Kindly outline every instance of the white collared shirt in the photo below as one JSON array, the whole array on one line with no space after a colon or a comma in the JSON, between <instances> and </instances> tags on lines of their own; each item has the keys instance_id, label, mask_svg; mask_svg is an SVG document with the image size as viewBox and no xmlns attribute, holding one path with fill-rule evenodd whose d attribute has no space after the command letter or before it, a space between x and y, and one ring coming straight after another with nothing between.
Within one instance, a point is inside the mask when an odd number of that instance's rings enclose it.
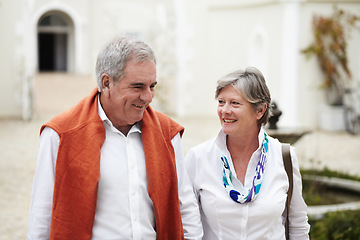
<instances>
[{"instance_id":1,"label":"white collared shirt","mask_svg":"<svg viewBox=\"0 0 360 240\"><path fill-rule=\"evenodd\" d=\"M153 204L148 194L147 188L145 158L142 144L140 124L134 124L126 136L117 130L106 116L99 102L99 117L103 120L106 132L106 139L101 149L100 171L101 177L99 185L95 218L92 236L92 240L119 239L156 239L155 220L153 209ZM29 223L27 239L34 240L49 239L56 159L60 139L57 133L50 128L45 128L41 134L38 160L34 178L32 198L29 217ZM198 206L193 193L190 181L184 166L184 159L180 136L178 133L172 140L172 144L175 150L181 215L183 223L185 238L190 239L202 239L202 230Z\"/></svg>"},{"instance_id":2,"label":"white collared shirt","mask_svg":"<svg viewBox=\"0 0 360 240\"><path fill-rule=\"evenodd\" d=\"M226 144L226 136L221 130L216 138L211 139L193 148L188 152L185 163L199 203L204 232L204 239L208 240L249 239L262 239L285 240L285 230L282 215L284 211L288 187L288 180L282 159L281 144L275 139L268 137L269 141L269 147L262 185L259 193L254 201L249 203L241 204L234 202L229 196L223 185L222 176L223 178L221 157L226 156L229 162L231 171L233 176L232 181L236 189L250 188L255 172L256 166L259 160L265 130L262 127L259 136L259 147L253 154L250 160L245 177L245 186L237 179L230 153L227 149ZM298 161L295 153L295 149L291 146L291 154L293 166L293 172L294 188L291 202L289 219L290 223L290 239L295 239L299 240L308 239L309 225L307 221L307 207L302 197L302 192L301 178L299 170Z\"/></svg>"}]
</instances>

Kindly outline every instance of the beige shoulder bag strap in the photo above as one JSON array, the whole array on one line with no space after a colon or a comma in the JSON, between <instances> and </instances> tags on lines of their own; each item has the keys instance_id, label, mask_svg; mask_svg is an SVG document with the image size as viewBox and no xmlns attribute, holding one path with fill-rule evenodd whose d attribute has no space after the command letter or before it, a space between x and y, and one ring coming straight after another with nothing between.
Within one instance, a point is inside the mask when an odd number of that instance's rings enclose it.
<instances>
[{"instance_id":1,"label":"beige shoulder bag strap","mask_svg":"<svg viewBox=\"0 0 360 240\"><path fill-rule=\"evenodd\" d=\"M288 178L289 182L289 186L287 198L286 205L287 210L285 227L286 239L289 239L289 215L290 205L293 189L293 171L291 158L290 151L290 145L288 144L282 144L282 153L284 165Z\"/></svg>"}]
</instances>

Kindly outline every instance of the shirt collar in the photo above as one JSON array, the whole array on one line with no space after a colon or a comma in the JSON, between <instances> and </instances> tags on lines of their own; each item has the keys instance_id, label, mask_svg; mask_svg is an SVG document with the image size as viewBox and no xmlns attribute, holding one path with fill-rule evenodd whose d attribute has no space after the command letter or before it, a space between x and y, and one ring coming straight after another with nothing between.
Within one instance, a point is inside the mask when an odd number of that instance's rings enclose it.
<instances>
[{"instance_id":1,"label":"shirt collar","mask_svg":"<svg viewBox=\"0 0 360 240\"><path fill-rule=\"evenodd\" d=\"M221 129L217 136L215 140L216 145L222 150L224 151L226 150L227 152L226 140L227 136L223 131L222 129Z\"/></svg>"},{"instance_id":2,"label":"shirt collar","mask_svg":"<svg viewBox=\"0 0 360 240\"><path fill-rule=\"evenodd\" d=\"M106 114L103 109L100 102L100 95L99 93L98 102L98 114L101 119L104 123L108 125L112 128L116 129L118 131L113 125L111 121L110 121L106 115ZM141 124L142 123L138 122L137 123L133 125L129 132L130 133L134 132L138 132L141 133Z\"/></svg>"},{"instance_id":3,"label":"shirt collar","mask_svg":"<svg viewBox=\"0 0 360 240\"><path fill-rule=\"evenodd\" d=\"M260 128L260 130L258 136L259 144L259 148L261 148L264 138L265 138L264 135L266 132L263 126Z\"/></svg>"}]
</instances>

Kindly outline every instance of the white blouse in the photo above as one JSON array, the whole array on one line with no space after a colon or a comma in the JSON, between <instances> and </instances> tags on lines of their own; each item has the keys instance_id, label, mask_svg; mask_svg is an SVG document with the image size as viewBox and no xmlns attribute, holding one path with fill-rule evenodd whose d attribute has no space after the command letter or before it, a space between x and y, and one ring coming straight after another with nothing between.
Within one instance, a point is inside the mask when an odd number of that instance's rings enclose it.
<instances>
[{"instance_id":1,"label":"white blouse","mask_svg":"<svg viewBox=\"0 0 360 240\"><path fill-rule=\"evenodd\" d=\"M195 193L199 202L204 233L203 239L209 240L248 239L269 239L278 240L285 239L285 231L284 224L285 220L282 216L285 209L288 186L288 178L283 164L281 147L281 143L276 139L269 137L269 147L261 189L257 197L253 202L242 204L237 203L232 200L227 193L223 184L222 178L223 177L221 156L226 156L229 162L235 188L243 192L242 189L246 188L250 188L255 172L256 166L260 157L261 147L265 131L262 127L259 134L259 147L253 154L250 160L245 177L245 186L238 180L230 154L226 146L226 136L221 130L216 138L211 139L189 150L185 162L188 173L192 182ZM307 207L302 197L302 185L298 162L294 148L291 146L291 155L293 166L293 176L294 186L289 215L290 227L290 239L302 240L303 239L309 239L308 233L310 228L307 216Z\"/></svg>"}]
</instances>

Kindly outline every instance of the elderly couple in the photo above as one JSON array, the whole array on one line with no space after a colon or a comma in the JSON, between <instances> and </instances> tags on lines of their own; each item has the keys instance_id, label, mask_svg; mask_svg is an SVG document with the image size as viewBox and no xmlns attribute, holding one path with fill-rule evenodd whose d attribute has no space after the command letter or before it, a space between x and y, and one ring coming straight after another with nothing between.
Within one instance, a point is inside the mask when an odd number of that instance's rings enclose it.
<instances>
[{"instance_id":1,"label":"elderly couple","mask_svg":"<svg viewBox=\"0 0 360 240\"><path fill-rule=\"evenodd\" d=\"M55 117L41 127L40 144L31 200L27 240L51 239L74 240L157 239L161 240L190 239L271 239L278 240L287 238L284 227L287 195L289 184L282 160L281 143L267 135L263 127L269 119L271 97L262 74L255 67L233 72L218 81L215 97L218 102L217 113L222 127L216 137L191 149L184 158L181 141L184 128L165 115L152 109L149 105L152 101L157 80L155 54L145 42L123 36L109 43L99 53L96 66L97 89L69 110ZM289 212L289 239L308 239L309 226L307 218L307 208L301 193L302 185L295 150L291 147L291 156L293 164L293 192Z\"/></svg>"}]
</instances>

